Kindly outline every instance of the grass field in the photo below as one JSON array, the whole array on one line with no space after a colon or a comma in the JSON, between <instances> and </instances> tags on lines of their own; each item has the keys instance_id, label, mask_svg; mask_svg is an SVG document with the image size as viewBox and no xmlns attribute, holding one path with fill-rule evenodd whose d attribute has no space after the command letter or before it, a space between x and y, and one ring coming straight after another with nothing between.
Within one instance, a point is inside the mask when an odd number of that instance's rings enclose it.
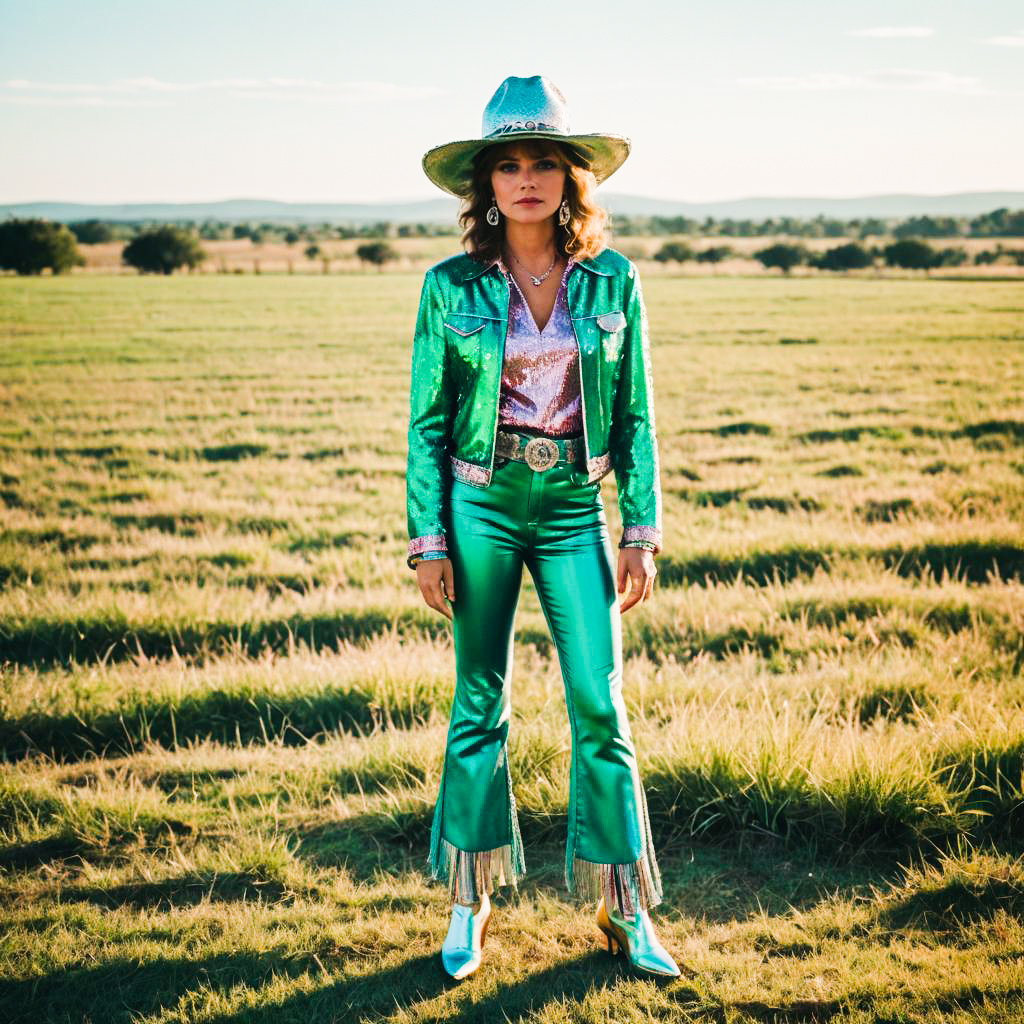
<instances>
[{"instance_id":1,"label":"grass field","mask_svg":"<svg viewBox=\"0 0 1024 1024\"><path fill-rule=\"evenodd\" d=\"M424 875L451 695L453 660L448 623L423 605L405 563L404 473L409 347L420 277L375 274L0 279L0 663L0 1019L25 1022L604 1021L1024 1021L1024 283L995 281L648 277L666 536L655 599L624 618L625 687L667 898L652 916L685 976L664 986L632 976L600 948L591 907L572 905L562 883L570 737L557 662L530 582L520 602L510 746L528 873L520 892L497 897L482 970L461 986L446 985L437 954L450 916L447 894ZM617 541L613 480L605 479L606 506Z\"/></svg>"}]
</instances>

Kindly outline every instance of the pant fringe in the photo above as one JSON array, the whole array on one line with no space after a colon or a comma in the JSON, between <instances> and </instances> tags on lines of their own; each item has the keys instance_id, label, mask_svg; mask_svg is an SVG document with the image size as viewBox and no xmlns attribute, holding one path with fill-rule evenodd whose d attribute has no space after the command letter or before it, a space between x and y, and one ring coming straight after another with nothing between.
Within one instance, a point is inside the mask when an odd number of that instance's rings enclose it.
<instances>
[{"instance_id":1,"label":"pant fringe","mask_svg":"<svg viewBox=\"0 0 1024 1024\"><path fill-rule=\"evenodd\" d=\"M645 838L644 853L633 863L612 864L587 861L573 855L566 862L566 883L569 892L583 899L598 901L603 896L607 907L615 908L622 916L631 916L639 910L646 910L661 903L663 898L662 882L654 850L647 809L646 796L640 789L640 807Z\"/></svg>"},{"instance_id":2,"label":"pant fringe","mask_svg":"<svg viewBox=\"0 0 1024 1024\"><path fill-rule=\"evenodd\" d=\"M566 880L570 891L581 898L597 902L603 895L607 907L613 908L625 916L631 916L639 910L646 910L659 904L662 900L661 885L656 866L645 855L633 863L617 864L600 864L573 857L570 877Z\"/></svg>"},{"instance_id":3,"label":"pant fringe","mask_svg":"<svg viewBox=\"0 0 1024 1024\"><path fill-rule=\"evenodd\" d=\"M525 871L521 850L518 856L512 843L489 850L472 852L460 850L442 838L437 845L437 856L431 856L431 874L434 879L447 882L451 898L455 903L471 904L480 898L481 892L492 893L496 885L511 885L515 887Z\"/></svg>"},{"instance_id":4,"label":"pant fringe","mask_svg":"<svg viewBox=\"0 0 1024 1024\"><path fill-rule=\"evenodd\" d=\"M525 859L515 800L511 790L511 779L506 756L505 762L509 797L511 842L486 851L463 851L445 840L441 834L443 797L439 797L435 809L431 835L429 862L431 878L447 883L452 901L470 905L479 899L482 891L492 893L496 885L510 885L517 889L519 880L525 873Z\"/></svg>"}]
</instances>

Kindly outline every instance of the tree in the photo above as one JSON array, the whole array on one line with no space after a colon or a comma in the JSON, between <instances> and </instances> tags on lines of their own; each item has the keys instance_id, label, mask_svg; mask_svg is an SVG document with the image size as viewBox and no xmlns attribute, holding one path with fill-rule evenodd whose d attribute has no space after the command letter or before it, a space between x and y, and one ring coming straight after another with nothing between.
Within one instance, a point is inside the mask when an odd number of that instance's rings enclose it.
<instances>
[{"instance_id":1,"label":"tree","mask_svg":"<svg viewBox=\"0 0 1024 1024\"><path fill-rule=\"evenodd\" d=\"M657 235L692 235L698 231L699 225L696 220L683 216L653 216L650 221L650 232Z\"/></svg>"},{"instance_id":2,"label":"tree","mask_svg":"<svg viewBox=\"0 0 1024 1024\"><path fill-rule=\"evenodd\" d=\"M809 255L808 251L804 246L781 243L777 243L754 253L754 257L758 260L767 268L778 267L787 275L793 267L804 263Z\"/></svg>"},{"instance_id":3,"label":"tree","mask_svg":"<svg viewBox=\"0 0 1024 1024\"><path fill-rule=\"evenodd\" d=\"M387 262L399 258L399 253L385 241L378 241L359 245L356 250L356 255L361 262L375 264L379 269Z\"/></svg>"},{"instance_id":4,"label":"tree","mask_svg":"<svg viewBox=\"0 0 1024 1024\"><path fill-rule=\"evenodd\" d=\"M856 230L858 238L863 239L867 237L885 235L887 226L884 220L877 218L865 218L861 220L854 220L850 222L850 226L851 230Z\"/></svg>"},{"instance_id":5,"label":"tree","mask_svg":"<svg viewBox=\"0 0 1024 1024\"><path fill-rule=\"evenodd\" d=\"M963 247L947 247L936 252L935 259L935 266L949 266L954 267L961 266L968 262L968 255Z\"/></svg>"},{"instance_id":6,"label":"tree","mask_svg":"<svg viewBox=\"0 0 1024 1024\"><path fill-rule=\"evenodd\" d=\"M883 256L887 265L901 267L907 269L922 269L927 270L931 267L936 265L936 252L928 243L918 239L905 239L886 246L883 251Z\"/></svg>"},{"instance_id":7,"label":"tree","mask_svg":"<svg viewBox=\"0 0 1024 1024\"><path fill-rule=\"evenodd\" d=\"M321 250L319 245L312 243L305 248L304 253L307 259L312 260L316 259L317 257L321 255Z\"/></svg>"},{"instance_id":8,"label":"tree","mask_svg":"<svg viewBox=\"0 0 1024 1024\"><path fill-rule=\"evenodd\" d=\"M948 237L967 233L967 225L965 219L950 217L936 217L925 215L905 219L894 228L892 233L894 238L901 239L919 237L928 237L937 238Z\"/></svg>"},{"instance_id":9,"label":"tree","mask_svg":"<svg viewBox=\"0 0 1024 1024\"><path fill-rule=\"evenodd\" d=\"M221 222L206 220L200 227L198 232L200 239L207 240L218 240L222 238L227 226Z\"/></svg>"},{"instance_id":10,"label":"tree","mask_svg":"<svg viewBox=\"0 0 1024 1024\"><path fill-rule=\"evenodd\" d=\"M206 256L195 236L179 227L168 224L139 233L123 250L122 261L144 273L160 273L169 275L183 265L193 270Z\"/></svg>"},{"instance_id":11,"label":"tree","mask_svg":"<svg viewBox=\"0 0 1024 1024\"><path fill-rule=\"evenodd\" d=\"M10 269L23 276L40 274L47 267L56 275L70 270L74 266L84 264L84 258L80 255L74 236L66 226L37 218L27 219L10 219L0 224L0 269Z\"/></svg>"},{"instance_id":12,"label":"tree","mask_svg":"<svg viewBox=\"0 0 1024 1024\"><path fill-rule=\"evenodd\" d=\"M697 262L702 263L709 263L714 266L733 255L733 248L724 244L723 246L711 246L697 252L696 257Z\"/></svg>"},{"instance_id":13,"label":"tree","mask_svg":"<svg viewBox=\"0 0 1024 1024\"><path fill-rule=\"evenodd\" d=\"M695 254L691 247L685 243L679 242L668 242L661 246L658 251L654 254L654 259L659 262L667 262L672 261L681 263L695 259Z\"/></svg>"},{"instance_id":14,"label":"tree","mask_svg":"<svg viewBox=\"0 0 1024 1024\"><path fill-rule=\"evenodd\" d=\"M861 269L871 266L873 262L872 255L862 246L855 242L832 248L821 254L812 258L811 265L827 271L844 271L852 269Z\"/></svg>"},{"instance_id":15,"label":"tree","mask_svg":"<svg viewBox=\"0 0 1024 1024\"><path fill-rule=\"evenodd\" d=\"M108 223L95 219L71 223L69 228L79 243L84 244L96 244L109 242L114 239L114 232Z\"/></svg>"},{"instance_id":16,"label":"tree","mask_svg":"<svg viewBox=\"0 0 1024 1024\"><path fill-rule=\"evenodd\" d=\"M1024 210L1018 210L1012 211L1004 207L976 217L970 223L970 233L975 236L989 237L994 236L1019 236L1024 235Z\"/></svg>"},{"instance_id":17,"label":"tree","mask_svg":"<svg viewBox=\"0 0 1024 1024\"><path fill-rule=\"evenodd\" d=\"M293 229L289 229L284 236L284 241L290 246L296 243L300 240L300 235Z\"/></svg>"}]
</instances>

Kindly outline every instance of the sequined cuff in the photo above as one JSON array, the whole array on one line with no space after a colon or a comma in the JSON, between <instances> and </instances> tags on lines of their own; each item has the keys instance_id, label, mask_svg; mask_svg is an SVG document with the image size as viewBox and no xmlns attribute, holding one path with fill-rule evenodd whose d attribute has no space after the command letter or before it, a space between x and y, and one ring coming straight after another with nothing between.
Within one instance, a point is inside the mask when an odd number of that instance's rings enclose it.
<instances>
[{"instance_id":1,"label":"sequined cuff","mask_svg":"<svg viewBox=\"0 0 1024 1024\"><path fill-rule=\"evenodd\" d=\"M619 546L620 548L631 547L640 547L658 553L661 549L661 530L655 527L639 525L625 527Z\"/></svg>"},{"instance_id":2,"label":"sequined cuff","mask_svg":"<svg viewBox=\"0 0 1024 1024\"><path fill-rule=\"evenodd\" d=\"M425 535L411 539L408 546L407 563L410 568L414 568L417 561L427 558L434 558L447 557L447 548L445 536L441 534Z\"/></svg>"}]
</instances>

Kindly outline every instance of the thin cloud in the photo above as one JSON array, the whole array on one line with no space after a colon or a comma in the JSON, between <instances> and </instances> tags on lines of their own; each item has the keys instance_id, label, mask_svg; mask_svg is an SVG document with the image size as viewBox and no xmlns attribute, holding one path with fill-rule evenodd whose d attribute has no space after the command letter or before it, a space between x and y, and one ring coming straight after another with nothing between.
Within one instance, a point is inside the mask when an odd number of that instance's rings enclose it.
<instances>
[{"instance_id":1,"label":"thin cloud","mask_svg":"<svg viewBox=\"0 0 1024 1024\"><path fill-rule=\"evenodd\" d=\"M853 36L877 38L923 38L932 36L935 31L933 27L919 26L879 26L862 29L852 30L846 34Z\"/></svg>"},{"instance_id":2,"label":"thin cloud","mask_svg":"<svg viewBox=\"0 0 1024 1024\"><path fill-rule=\"evenodd\" d=\"M741 86L780 91L884 91L889 90L949 93L965 95L993 95L992 91L984 87L977 77L956 75L947 72L906 69L881 69L857 74L821 72L790 76L745 77L736 80Z\"/></svg>"},{"instance_id":3,"label":"thin cloud","mask_svg":"<svg viewBox=\"0 0 1024 1024\"><path fill-rule=\"evenodd\" d=\"M1007 46L1011 47L1024 46L1024 28L1010 35L1003 35L993 36L980 41L984 44L998 46Z\"/></svg>"},{"instance_id":4,"label":"thin cloud","mask_svg":"<svg viewBox=\"0 0 1024 1024\"><path fill-rule=\"evenodd\" d=\"M34 81L23 79L10 79L0 83L0 102L48 106L170 106L174 97L205 96L221 96L245 100L280 100L303 103L336 103L383 102L436 96L441 90L430 86L408 86L395 83L369 80L330 82L279 77L261 78L226 78L187 82L164 81L150 77L138 77L91 83Z\"/></svg>"}]
</instances>

